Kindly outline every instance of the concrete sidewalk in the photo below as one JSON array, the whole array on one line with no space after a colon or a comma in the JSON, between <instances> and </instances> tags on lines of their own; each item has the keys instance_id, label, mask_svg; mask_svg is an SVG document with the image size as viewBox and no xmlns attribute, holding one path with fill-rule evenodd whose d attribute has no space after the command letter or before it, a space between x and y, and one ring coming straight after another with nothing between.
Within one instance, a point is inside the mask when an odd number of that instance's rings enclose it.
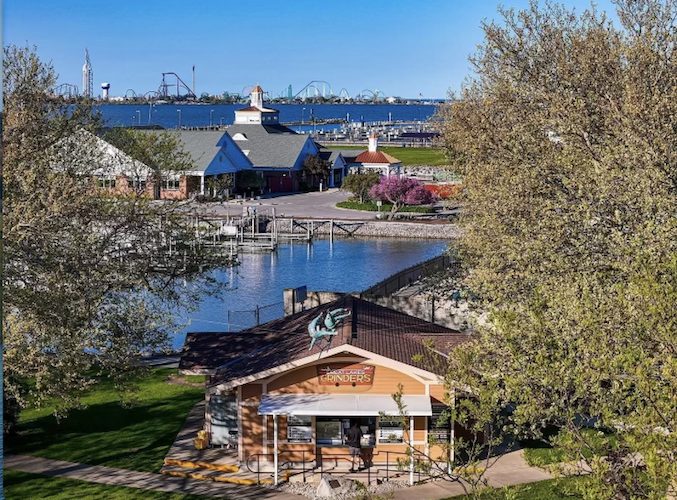
<instances>
[{"instance_id":1,"label":"concrete sidewalk","mask_svg":"<svg viewBox=\"0 0 677 500\"><path fill-rule=\"evenodd\" d=\"M489 486L499 488L506 486L530 483L554 478L549 473L541 469L529 466L524 459L522 450L517 450L504 455L488 469L485 475ZM393 500L437 500L458 495L462 495L466 493L462 485L456 482L444 481L437 481L395 491Z\"/></svg>"},{"instance_id":2,"label":"concrete sidewalk","mask_svg":"<svg viewBox=\"0 0 677 500\"><path fill-rule=\"evenodd\" d=\"M128 487L174 493L201 495L209 497L236 500L303 500L303 497L257 486L243 486L225 483L218 483L189 479L184 479L143 472L101 466L81 464L22 455L9 455L4 457L4 468L29 473L67 478L102 484Z\"/></svg>"}]
</instances>

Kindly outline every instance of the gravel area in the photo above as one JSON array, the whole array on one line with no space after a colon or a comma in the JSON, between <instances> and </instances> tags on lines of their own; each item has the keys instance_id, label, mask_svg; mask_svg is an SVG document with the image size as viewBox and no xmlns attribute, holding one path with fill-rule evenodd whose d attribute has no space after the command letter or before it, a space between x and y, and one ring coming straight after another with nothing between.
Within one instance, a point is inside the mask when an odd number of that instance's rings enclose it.
<instances>
[{"instance_id":1,"label":"gravel area","mask_svg":"<svg viewBox=\"0 0 677 500\"><path fill-rule=\"evenodd\" d=\"M288 493L300 495L315 500L325 500L329 498L333 500L347 500L359 497L364 495L364 491L360 489L351 493L334 495L330 497L316 495L317 486L309 483L294 482L280 484L277 488L273 485L264 485L269 488ZM368 491L373 494L386 494L390 492L408 487L408 483L403 481L395 481L391 480L380 484L367 486Z\"/></svg>"}]
</instances>

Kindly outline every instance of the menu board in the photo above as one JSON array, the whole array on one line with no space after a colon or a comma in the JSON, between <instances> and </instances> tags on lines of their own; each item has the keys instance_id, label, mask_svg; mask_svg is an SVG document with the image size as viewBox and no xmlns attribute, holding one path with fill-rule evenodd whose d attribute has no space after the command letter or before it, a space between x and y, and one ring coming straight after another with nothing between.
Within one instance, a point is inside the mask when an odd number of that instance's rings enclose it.
<instances>
[{"instance_id":1,"label":"menu board","mask_svg":"<svg viewBox=\"0 0 677 500\"><path fill-rule=\"evenodd\" d=\"M432 415L429 419L428 426L428 435L434 438L439 443L450 443L451 431L450 420L448 416L444 420L442 417L444 413L448 413L448 407L445 405L432 405Z\"/></svg>"},{"instance_id":2,"label":"menu board","mask_svg":"<svg viewBox=\"0 0 677 500\"><path fill-rule=\"evenodd\" d=\"M312 421L310 416L303 416L287 415L287 440L291 443L312 443Z\"/></svg>"},{"instance_id":3,"label":"menu board","mask_svg":"<svg viewBox=\"0 0 677 500\"><path fill-rule=\"evenodd\" d=\"M404 439L404 430L402 426L402 422L399 420L389 420L381 418L379 421L379 443L402 443Z\"/></svg>"}]
</instances>

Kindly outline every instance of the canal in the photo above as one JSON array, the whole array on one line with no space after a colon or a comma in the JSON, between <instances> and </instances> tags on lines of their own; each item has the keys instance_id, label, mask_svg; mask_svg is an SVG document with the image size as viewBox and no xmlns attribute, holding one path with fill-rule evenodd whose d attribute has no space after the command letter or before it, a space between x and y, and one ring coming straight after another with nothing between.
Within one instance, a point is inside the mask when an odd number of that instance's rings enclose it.
<instances>
[{"instance_id":1,"label":"canal","mask_svg":"<svg viewBox=\"0 0 677 500\"><path fill-rule=\"evenodd\" d=\"M190 313L179 313L180 320L189 324L174 340L173 345L177 349L182 346L187 332L208 331L236 331L256 325L256 308L259 308L259 322L263 323L281 317L283 313L283 289L306 285L311 290L350 292L363 290L397 272L415 264L441 254L447 246L447 240L413 239L400 240L391 238L371 239L350 238L333 240L321 239L308 243L281 244L276 252L264 254L239 254L240 266L213 271L214 277L222 284L222 290L218 295L204 298L197 311Z\"/></svg>"}]
</instances>

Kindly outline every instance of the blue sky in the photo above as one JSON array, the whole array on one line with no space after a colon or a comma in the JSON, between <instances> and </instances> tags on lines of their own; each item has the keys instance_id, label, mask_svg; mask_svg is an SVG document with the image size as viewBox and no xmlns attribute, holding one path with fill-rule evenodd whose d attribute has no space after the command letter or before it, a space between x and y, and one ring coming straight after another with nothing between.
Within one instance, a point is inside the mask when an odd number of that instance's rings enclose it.
<instances>
[{"instance_id":1,"label":"blue sky","mask_svg":"<svg viewBox=\"0 0 677 500\"><path fill-rule=\"evenodd\" d=\"M93 68L95 89L100 92L100 82L110 82L110 95L123 95L128 88L140 93L158 89L163 72L176 72L188 85L192 85L192 65L196 65L196 94L241 93L244 87L258 83L273 96L280 95L291 83L294 94L314 79L327 81L336 95L344 87L352 97L365 89L382 91L386 96L444 98L448 90L458 90L471 69L467 58L484 39L480 26L482 20L498 19L498 1L424 0L256 0L251 2L227 0L164 1L146 0L3 0L3 44L36 45L41 59L52 62L60 82L80 85L85 46L89 49ZM529 0L503 0L506 7L525 8ZM565 5L584 9L590 2L581 0L564 0ZM599 0L599 10L615 11L609 0Z\"/></svg>"}]
</instances>

